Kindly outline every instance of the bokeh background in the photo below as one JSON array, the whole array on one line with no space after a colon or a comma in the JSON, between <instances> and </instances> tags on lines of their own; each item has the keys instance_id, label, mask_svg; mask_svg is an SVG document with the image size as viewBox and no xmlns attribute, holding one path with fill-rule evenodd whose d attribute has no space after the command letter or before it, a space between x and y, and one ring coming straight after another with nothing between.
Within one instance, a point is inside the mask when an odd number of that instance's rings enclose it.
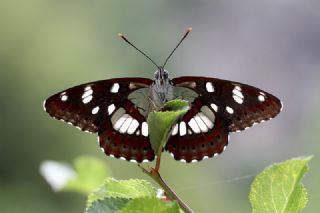
<instances>
[{"instance_id":1,"label":"bokeh background","mask_svg":"<svg viewBox=\"0 0 320 213\"><path fill-rule=\"evenodd\" d=\"M303 180L309 193L309 203L304 212L319 212L320 186L319 156L320 104L320 2L316 0L244 0L240 1L222 0L177 0L173 1L165 0L152 1L148 0L127 1L111 0L27 0L2 0L0 6L0 212L42 212L84 212L86 197L72 193L54 193L39 174L39 164L47 159L69 162L77 156L85 154L101 158L110 166L115 177L119 179L138 178L149 179L134 164L104 156L97 145L96 136L81 132L70 126L52 119L43 110L41 102L50 95L72 86L92 81L116 77L136 76L152 78L155 67L137 52L119 39L116 33L123 32L139 47L144 50L158 63L162 63L188 27L192 26L194 30L167 65L172 77L187 75L201 75L239 81L256 86L279 97L284 102L284 109L277 118L240 133L232 134L230 144L225 152L220 156L194 164L186 164L174 161L169 155L164 155L162 170L163 176L177 193L197 212L205 213L218 212L251 212L248 194L253 177L245 178L240 177L258 174L265 166L294 157L312 154L311 170Z\"/></svg>"}]
</instances>

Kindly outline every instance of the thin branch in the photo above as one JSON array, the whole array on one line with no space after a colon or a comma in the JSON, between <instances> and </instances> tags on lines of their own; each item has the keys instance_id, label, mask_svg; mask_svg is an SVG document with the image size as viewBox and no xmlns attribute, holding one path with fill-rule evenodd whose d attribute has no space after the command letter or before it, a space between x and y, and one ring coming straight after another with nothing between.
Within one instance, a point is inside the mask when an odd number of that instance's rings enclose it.
<instances>
[{"instance_id":1,"label":"thin branch","mask_svg":"<svg viewBox=\"0 0 320 213\"><path fill-rule=\"evenodd\" d=\"M156 169L152 168L149 170L146 169L139 164L138 166L142 169L142 171L152 178L152 179L160 185L166 193L166 194L170 200L174 200L177 201L182 210L183 210L187 213L194 213L194 211L178 197L178 196L166 183L162 178L160 174Z\"/></svg>"}]
</instances>

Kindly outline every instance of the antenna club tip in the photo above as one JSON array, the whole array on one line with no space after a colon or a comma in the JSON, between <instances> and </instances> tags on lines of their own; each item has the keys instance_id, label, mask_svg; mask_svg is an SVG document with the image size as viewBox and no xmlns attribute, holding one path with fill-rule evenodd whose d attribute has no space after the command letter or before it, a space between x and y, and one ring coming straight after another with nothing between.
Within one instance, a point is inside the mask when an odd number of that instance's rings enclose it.
<instances>
[{"instance_id":1,"label":"antenna club tip","mask_svg":"<svg viewBox=\"0 0 320 213\"><path fill-rule=\"evenodd\" d=\"M192 27L188 27L187 30L189 32L193 31L192 30Z\"/></svg>"},{"instance_id":2,"label":"antenna club tip","mask_svg":"<svg viewBox=\"0 0 320 213\"><path fill-rule=\"evenodd\" d=\"M118 37L122 38L123 36L123 34L121 33L116 34L118 35Z\"/></svg>"}]
</instances>

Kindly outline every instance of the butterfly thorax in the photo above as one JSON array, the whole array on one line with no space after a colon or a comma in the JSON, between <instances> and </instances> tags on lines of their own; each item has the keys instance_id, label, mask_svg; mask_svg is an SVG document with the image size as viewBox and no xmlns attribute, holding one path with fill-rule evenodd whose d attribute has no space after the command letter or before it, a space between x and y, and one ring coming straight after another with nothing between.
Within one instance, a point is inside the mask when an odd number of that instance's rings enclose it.
<instances>
[{"instance_id":1,"label":"butterfly thorax","mask_svg":"<svg viewBox=\"0 0 320 213\"><path fill-rule=\"evenodd\" d=\"M163 104L167 102L168 101L175 99L174 88L169 78L168 73L167 71L161 68L161 69L156 71L155 74L155 79L153 83L150 87L150 94L149 94L152 107L154 110L158 110L162 108Z\"/></svg>"}]
</instances>

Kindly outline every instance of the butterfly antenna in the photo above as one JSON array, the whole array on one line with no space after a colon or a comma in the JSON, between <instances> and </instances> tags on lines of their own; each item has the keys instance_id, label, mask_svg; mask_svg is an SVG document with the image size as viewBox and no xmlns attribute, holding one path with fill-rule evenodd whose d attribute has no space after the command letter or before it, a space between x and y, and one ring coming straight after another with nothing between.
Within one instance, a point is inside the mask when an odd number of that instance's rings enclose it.
<instances>
[{"instance_id":1,"label":"butterfly antenna","mask_svg":"<svg viewBox=\"0 0 320 213\"><path fill-rule=\"evenodd\" d=\"M149 56L134 45L121 33L118 33L118 36L122 39L127 43L137 50L138 51L148 59L160 70L161 70L161 67L156 64Z\"/></svg>"},{"instance_id":2,"label":"butterfly antenna","mask_svg":"<svg viewBox=\"0 0 320 213\"><path fill-rule=\"evenodd\" d=\"M179 42L172 51L167 58L164 63L162 67L163 68L164 68L169 59L173 54L175 51L180 45L183 41L188 35L192 30L192 29L193 28L189 27L184 35Z\"/></svg>"}]
</instances>

